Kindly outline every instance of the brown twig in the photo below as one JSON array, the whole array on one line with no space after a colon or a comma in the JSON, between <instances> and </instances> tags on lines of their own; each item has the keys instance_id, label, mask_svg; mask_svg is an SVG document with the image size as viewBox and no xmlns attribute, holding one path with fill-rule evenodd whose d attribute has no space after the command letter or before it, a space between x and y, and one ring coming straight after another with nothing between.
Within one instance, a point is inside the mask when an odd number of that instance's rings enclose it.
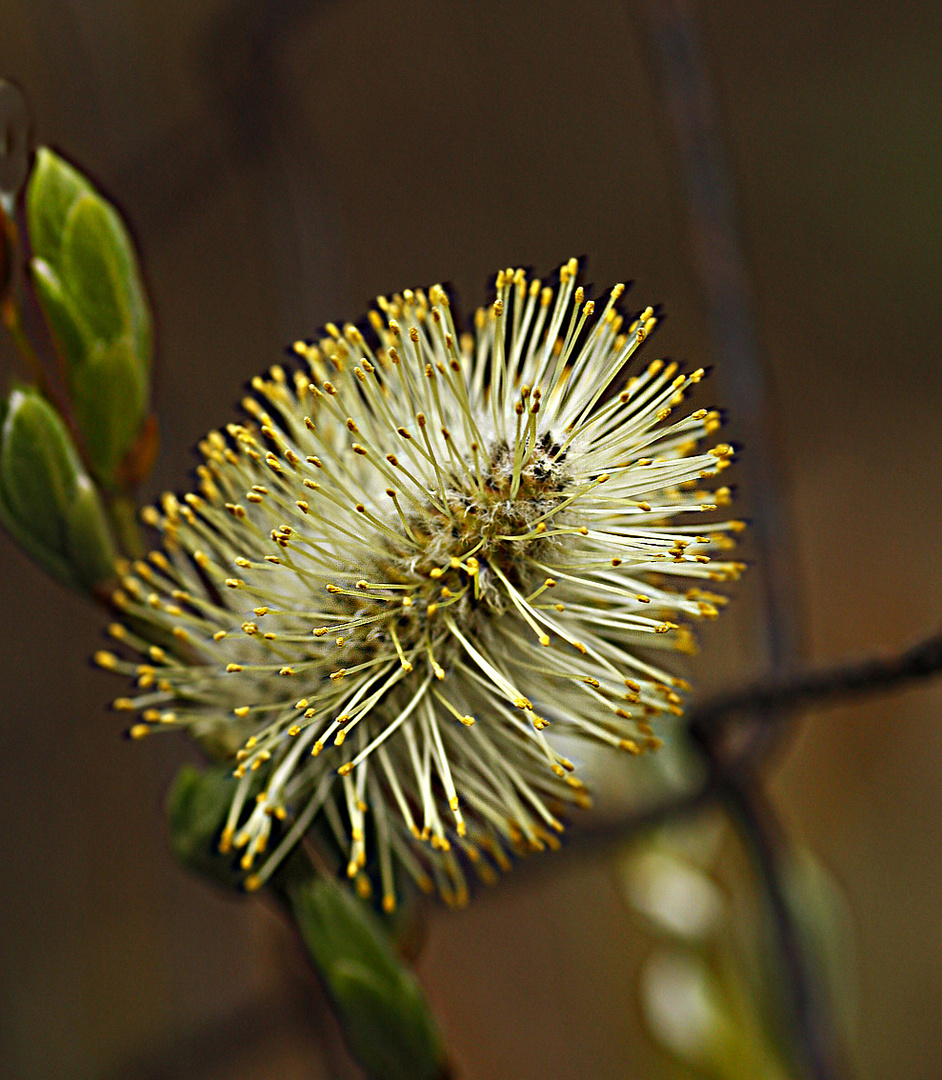
<instances>
[{"instance_id":1,"label":"brown twig","mask_svg":"<svg viewBox=\"0 0 942 1080\"><path fill-rule=\"evenodd\" d=\"M942 630L928 636L900 652L762 680L716 696L694 707L690 715L690 728L695 732L713 729L737 716L750 719L818 704L826 705L850 697L878 692L939 673L942 669Z\"/></svg>"}]
</instances>

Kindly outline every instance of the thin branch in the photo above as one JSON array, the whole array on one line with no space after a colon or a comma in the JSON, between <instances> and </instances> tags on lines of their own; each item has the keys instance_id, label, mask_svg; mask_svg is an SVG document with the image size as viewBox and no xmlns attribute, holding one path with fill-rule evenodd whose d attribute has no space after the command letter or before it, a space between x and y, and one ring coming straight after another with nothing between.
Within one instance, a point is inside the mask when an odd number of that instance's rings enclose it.
<instances>
[{"instance_id":1,"label":"thin branch","mask_svg":"<svg viewBox=\"0 0 942 1080\"><path fill-rule=\"evenodd\" d=\"M690 728L694 731L706 731L737 715L752 719L783 711L794 711L816 704L832 704L840 700L886 690L942 672L942 631L938 631L899 653L873 657L756 682L716 696L694 707L690 714Z\"/></svg>"},{"instance_id":2,"label":"thin branch","mask_svg":"<svg viewBox=\"0 0 942 1080\"><path fill-rule=\"evenodd\" d=\"M888 689L942 672L942 632L937 632L897 654L828 667L773 681L754 684L703 703L690 715L689 736L709 764L711 792L726 806L748 846L755 870L764 890L779 949L795 1038L795 1051L806 1074L816 1080L839 1080L852 1074L827 1004L816 987L805 953L797 919L789 898L786 883L788 842L757 781L764 754L756 754L753 740L737 753L724 752L727 720L738 718L775 727L783 714L801 707ZM767 752L770 743L760 742L758 747Z\"/></svg>"},{"instance_id":3,"label":"thin branch","mask_svg":"<svg viewBox=\"0 0 942 1080\"><path fill-rule=\"evenodd\" d=\"M725 805L738 826L749 849L766 898L779 949L795 1034L795 1046L805 1073L816 1080L841 1080L852 1074L826 1005L817 991L785 885L788 842L757 781L764 759L749 741L743 749L729 753L724 736L730 720L774 721L782 714L816 704L831 704L844 699L892 689L942 672L942 630L900 652L798 673L784 678L761 681L709 699L692 709L688 730L691 741L699 750L707 767L702 781L690 791L669 797L620 820L602 820L580 831L564 852L572 857L626 842L644 831L686 818L718 803ZM538 873L547 864L536 858L526 864Z\"/></svg>"},{"instance_id":4,"label":"thin branch","mask_svg":"<svg viewBox=\"0 0 942 1080\"><path fill-rule=\"evenodd\" d=\"M692 816L716 804L725 778L734 774L740 783L754 783L765 759L753 752L753 745L720 755L719 741L728 721L742 718L751 723L780 711L796 711L809 706L833 704L848 697L871 694L942 673L942 631L928 637L900 653L836 665L775 680L760 681L710 698L693 708L689 715L690 738L703 754L706 764L704 776L693 788L672 794L620 817L599 818L573 831L571 842L551 860L536 858L525 860L511 880L528 878L530 873L554 869L561 858L577 858L623 844L646 831Z\"/></svg>"},{"instance_id":5,"label":"thin branch","mask_svg":"<svg viewBox=\"0 0 942 1080\"><path fill-rule=\"evenodd\" d=\"M792 1013L790 1018L796 1032L795 1047L800 1059L798 1063L815 1080L841 1080L851 1074L827 1008L820 998L814 975L810 970L797 918L786 886L788 842L772 809L757 785L728 777L722 784L721 797L747 845L764 892L782 963L782 969Z\"/></svg>"}]
</instances>

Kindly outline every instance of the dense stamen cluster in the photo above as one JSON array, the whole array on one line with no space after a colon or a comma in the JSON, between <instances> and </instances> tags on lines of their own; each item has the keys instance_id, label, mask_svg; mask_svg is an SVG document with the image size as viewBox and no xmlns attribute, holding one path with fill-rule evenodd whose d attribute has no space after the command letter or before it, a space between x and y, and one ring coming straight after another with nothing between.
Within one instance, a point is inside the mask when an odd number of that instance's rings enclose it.
<instances>
[{"instance_id":1,"label":"dense stamen cluster","mask_svg":"<svg viewBox=\"0 0 942 1080\"><path fill-rule=\"evenodd\" d=\"M740 521L711 522L704 530L690 520L729 502L727 489L700 489L729 463L731 447L698 445L720 425L717 414L701 409L674 419L686 390L703 376L657 360L619 386L626 363L655 325L651 308L627 322L617 308L624 286L614 286L599 317L576 283L577 264L568 262L553 289L512 270L498 273L496 301L476 314L474 334L458 334L442 287L380 299L368 332L328 325L324 340L294 346L304 366L291 377L280 366L254 381L244 405L251 421L211 433L201 445L200 494L165 498L144 517L163 532L164 549L135 564L113 599L128 618L111 633L143 657L139 663L100 653L101 664L137 677L137 694L115 704L142 714L132 734L183 726L235 762L236 788L220 847L239 849L249 888L265 881L319 813L324 816L365 892L375 871L387 909L394 905L396 861L423 884L460 903L467 895L463 864L489 878L511 852L554 845L566 805L587 803L586 790L545 730L576 734L635 755L658 745L651 718L681 711L682 682L639 653L653 646L690 649L687 619L715 616L724 599L707 588L737 575L742 565L713 557L729 548Z\"/></svg>"}]
</instances>

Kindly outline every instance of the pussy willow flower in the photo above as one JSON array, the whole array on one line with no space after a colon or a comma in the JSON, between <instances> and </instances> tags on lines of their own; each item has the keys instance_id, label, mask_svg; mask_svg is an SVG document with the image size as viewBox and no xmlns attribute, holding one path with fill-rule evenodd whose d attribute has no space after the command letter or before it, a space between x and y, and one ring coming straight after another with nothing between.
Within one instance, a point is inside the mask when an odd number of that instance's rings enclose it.
<instances>
[{"instance_id":1,"label":"pussy willow flower","mask_svg":"<svg viewBox=\"0 0 942 1080\"><path fill-rule=\"evenodd\" d=\"M380 882L385 908L394 907L396 862L423 884L460 903L468 895L463 869L474 865L486 880L515 852L555 845L568 807L587 803L586 789L560 751L557 735L579 736L633 756L659 745L650 722L660 714L680 714L683 681L652 660L652 647L690 651L688 620L715 616L722 599L701 587L736 576L741 565L713 557L731 546L736 520L697 525L728 500L728 489L702 490L729 462L731 447L699 445L720 426L715 411L678 412L686 391L705 374L657 360L626 380L626 364L656 323L650 308L626 320L618 311L624 285L615 285L599 313L577 285L573 259L562 268L555 289L512 269L497 275L495 303L477 312L473 333L458 334L443 287L380 298L365 327L327 325L325 340L293 347L304 366L290 377L280 365L255 380L244 407L251 420L211 433L201 445L200 495L166 496L144 519L163 530L163 550L134 565L114 599L128 618L111 633L142 656L143 664L100 653L99 663L137 677L137 696L117 700L117 707L142 712L131 734L182 727L233 759L237 783L220 847L240 849L248 888L262 884L320 814L367 892L371 876Z\"/></svg>"}]
</instances>

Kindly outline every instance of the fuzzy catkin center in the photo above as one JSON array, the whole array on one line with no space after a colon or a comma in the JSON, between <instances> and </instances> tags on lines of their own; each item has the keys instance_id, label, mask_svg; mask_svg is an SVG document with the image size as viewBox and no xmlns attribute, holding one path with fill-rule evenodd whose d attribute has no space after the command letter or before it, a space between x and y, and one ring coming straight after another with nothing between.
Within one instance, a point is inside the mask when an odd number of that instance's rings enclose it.
<instances>
[{"instance_id":1,"label":"fuzzy catkin center","mask_svg":"<svg viewBox=\"0 0 942 1080\"><path fill-rule=\"evenodd\" d=\"M503 613L507 607L506 594L496 579L501 576L525 596L546 578L530 562L554 542L546 537L546 521L567 495L572 475L566 464L568 453L547 431L523 451L523 466L518 468L519 482L514 491L515 448L498 441L468 467L477 480L473 485L452 471L448 474L444 508L430 500L423 512L409 515L409 531L421 542L422 554L419 558L388 546L368 569L370 579L360 582L364 598L349 597L348 615L356 615L375 605L384 585L398 591L388 591L386 602L401 600L405 588L409 602L394 609L364 634L363 647L372 655L396 636L406 652L422 641L438 611L449 608L460 621L475 620L480 613Z\"/></svg>"}]
</instances>

